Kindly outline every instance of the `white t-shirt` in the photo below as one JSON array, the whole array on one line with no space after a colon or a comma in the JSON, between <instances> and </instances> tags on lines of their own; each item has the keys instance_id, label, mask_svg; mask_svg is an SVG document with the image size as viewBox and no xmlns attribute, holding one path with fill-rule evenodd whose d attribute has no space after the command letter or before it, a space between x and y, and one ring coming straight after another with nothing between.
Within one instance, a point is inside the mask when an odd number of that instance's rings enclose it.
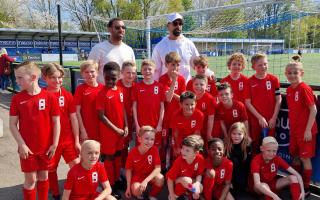
<instances>
[{"instance_id":1,"label":"white t-shirt","mask_svg":"<svg viewBox=\"0 0 320 200\"><path fill-rule=\"evenodd\" d=\"M179 74L183 76L185 79L187 81L191 79L191 64L190 62L192 57L197 56L199 56L199 53L194 44L192 41L182 35L181 36L178 40L169 40L168 36L162 39L154 48L152 55L152 59L155 61L156 65L156 71L154 76L155 80L158 80L161 75L166 74L167 70L165 66L165 56L170 52L176 52L180 55L181 59Z\"/></svg>"},{"instance_id":2,"label":"white t-shirt","mask_svg":"<svg viewBox=\"0 0 320 200\"><path fill-rule=\"evenodd\" d=\"M103 69L104 65L109 62L112 61L116 62L120 65L120 69L122 67L122 63L126 61L131 61L135 62L135 58L133 49L126 44L122 42L120 45L114 45L109 42L110 41L105 41L95 45L92 49L89 55L88 59L91 59L97 62L99 66L99 70L97 80L100 83L104 84Z\"/></svg>"}]
</instances>

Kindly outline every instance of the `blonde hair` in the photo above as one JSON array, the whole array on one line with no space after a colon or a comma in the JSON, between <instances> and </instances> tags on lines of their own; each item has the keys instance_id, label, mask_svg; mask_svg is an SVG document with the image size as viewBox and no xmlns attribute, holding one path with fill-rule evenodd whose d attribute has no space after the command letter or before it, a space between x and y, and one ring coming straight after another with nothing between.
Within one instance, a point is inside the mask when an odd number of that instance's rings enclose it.
<instances>
[{"instance_id":1,"label":"blonde hair","mask_svg":"<svg viewBox=\"0 0 320 200\"><path fill-rule=\"evenodd\" d=\"M263 138L262 142L262 146L264 146L268 144L274 144L278 145L278 144L277 140L273 137L272 136L268 136L264 138Z\"/></svg>"},{"instance_id":2,"label":"blonde hair","mask_svg":"<svg viewBox=\"0 0 320 200\"><path fill-rule=\"evenodd\" d=\"M229 69L230 69L230 68L232 61L236 60L237 61L241 63L242 64L242 68L241 70L245 69L247 62L245 57L244 54L238 52L233 54L228 58L227 63L227 65Z\"/></svg>"},{"instance_id":3,"label":"blonde hair","mask_svg":"<svg viewBox=\"0 0 320 200\"><path fill-rule=\"evenodd\" d=\"M90 146L92 146L99 147L99 149L101 145L98 141L92 140L86 140L82 143L81 148L81 152L86 148Z\"/></svg>"},{"instance_id":4,"label":"blonde hair","mask_svg":"<svg viewBox=\"0 0 320 200\"><path fill-rule=\"evenodd\" d=\"M152 66L154 70L156 67L156 66L153 60L149 59L144 59L141 64L141 71L143 67L146 66Z\"/></svg>"},{"instance_id":5,"label":"blonde hair","mask_svg":"<svg viewBox=\"0 0 320 200\"><path fill-rule=\"evenodd\" d=\"M198 65L205 67L208 67L208 60L207 56L199 55L201 56L197 56L192 60L193 66Z\"/></svg>"},{"instance_id":6,"label":"blonde hair","mask_svg":"<svg viewBox=\"0 0 320 200\"><path fill-rule=\"evenodd\" d=\"M183 140L182 145L184 146L191 147L195 150L193 151L198 151L202 150L204 143L204 142L201 136L197 135L192 135L185 137Z\"/></svg>"},{"instance_id":7,"label":"blonde hair","mask_svg":"<svg viewBox=\"0 0 320 200\"><path fill-rule=\"evenodd\" d=\"M256 53L258 54L254 54L251 58L251 64L253 65L259 60L263 58L267 58L267 55L262 53Z\"/></svg>"},{"instance_id":8,"label":"blonde hair","mask_svg":"<svg viewBox=\"0 0 320 200\"><path fill-rule=\"evenodd\" d=\"M41 71L39 67L35 62L31 61L26 61L20 64L15 67L16 70L22 68L26 71L25 72L31 75L36 75L38 79L39 78L41 74Z\"/></svg>"},{"instance_id":9,"label":"blonde hair","mask_svg":"<svg viewBox=\"0 0 320 200\"><path fill-rule=\"evenodd\" d=\"M60 65L56 63L47 63L49 64L44 64L41 70L43 76L49 76L54 75L52 74L56 71L59 71L61 75L61 77L65 77L64 76L65 73L63 67Z\"/></svg>"},{"instance_id":10,"label":"blonde hair","mask_svg":"<svg viewBox=\"0 0 320 200\"><path fill-rule=\"evenodd\" d=\"M83 73L87 68L92 67L97 71L98 71L98 63L93 60L87 60L83 62L80 66L80 72Z\"/></svg>"},{"instance_id":11,"label":"blonde hair","mask_svg":"<svg viewBox=\"0 0 320 200\"><path fill-rule=\"evenodd\" d=\"M155 135L156 131L153 127L146 125L147 126L142 126L139 131L138 135L139 137L143 136L146 132L153 132Z\"/></svg>"},{"instance_id":12,"label":"blonde hair","mask_svg":"<svg viewBox=\"0 0 320 200\"><path fill-rule=\"evenodd\" d=\"M170 53L166 54L165 58L165 62L168 63L179 63L181 62L181 58L179 54L176 52L168 52Z\"/></svg>"},{"instance_id":13,"label":"blonde hair","mask_svg":"<svg viewBox=\"0 0 320 200\"><path fill-rule=\"evenodd\" d=\"M248 154L247 149L247 148L251 143L252 141L248 134L247 130L243 122L235 122L234 125L233 123L229 129L227 136L225 140L225 150L227 157L230 157L231 153L233 149L233 143L231 137L231 133L235 130L237 130L241 132L244 136L242 141L241 142L241 150L243 153L243 159L246 160Z\"/></svg>"},{"instance_id":14,"label":"blonde hair","mask_svg":"<svg viewBox=\"0 0 320 200\"><path fill-rule=\"evenodd\" d=\"M124 62L123 62L121 70L122 71L127 67L136 67L136 66L135 62L131 61L126 61Z\"/></svg>"},{"instance_id":15,"label":"blonde hair","mask_svg":"<svg viewBox=\"0 0 320 200\"><path fill-rule=\"evenodd\" d=\"M289 68L294 67L301 71L303 71L303 66L301 62L291 62L287 64L285 69L287 70Z\"/></svg>"}]
</instances>

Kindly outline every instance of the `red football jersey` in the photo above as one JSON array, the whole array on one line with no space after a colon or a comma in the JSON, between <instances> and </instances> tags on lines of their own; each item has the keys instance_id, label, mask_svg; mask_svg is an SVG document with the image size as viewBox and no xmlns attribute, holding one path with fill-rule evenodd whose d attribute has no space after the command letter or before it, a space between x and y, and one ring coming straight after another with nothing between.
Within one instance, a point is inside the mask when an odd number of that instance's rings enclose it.
<instances>
[{"instance_id":1,"label":"red football jersey","mask_svg":"<svg viewBox=\"0 0 320 200\"><path fill-rule=\"evenodd\" d=\"M253 174L254 173L258 173L260 176L260 181L263 182L267 183L271 181L276 177L278 169L279 168L287 170L290 167L280 156L276 155L273 159L266 163L263 158L261 153L256 156L253 159L251 163L251 179Z\"/></svg>"},{"instance_id":2,"label":"red football jersey","mask_svg":"<svg viewBox=\"0 0 320 200\"><path fill-rule=\"evenodd\" d=\"M276 91L280 89L280 84L279 80L276 76L269 74L268 73L264 79L259 79L255 77L255 75L251 76L248 81L248 89L246 93L246 99L251 99L251 103L260 114L268 121L272 116L274 111L276 99L275 100L276 95Z\"/></svg>"},{"instance_id":3,"label":"red football jersey","mask_svg":"<svg viewBox=\"0 0 320 200\"><path fill-rule=\"evenodd\" d=\"M100 182L101 183L108 181L108 178L105 170L103 165L101 163L97 162L90 170L86 170L86 169L82 167L81 163L77 164L73 167L72 167L68 173L66 183L65 181L64 189L67 190L71 190L70 199L92 199L96 193Z\"/></svg>"},{"instance_id":4,"label":"red football jersey","mask_svg":"<svg viewBox=\"0 0 320 200\"><path fill-rule=\"evenodd\" d=\"M214 80L208 78L208 83L206 91L214 97L218 96L217 95L217 93L216 82ZM190 91L194 92L193 87L193 79L189 80L187 84L187 88L185 88L189 91Z\"/></svg>"},{"instance_id":5,"label":"red football jersey","mask_svg":"<svg viewBox=\"0 0 320 200\"><path fill-rule=\"evenodd\" d=\"M88 135L89 140L90 139L99 140L99 121L98 116L96 110L96 99L98 94L102 89L104 87L101 83L96 87L92 87L88 85L85 83L83 83L76 88L75 94L74 96L75 104L81 106L81 114L84 126Z\"/></svg>"},{"instance_id":6,"label":"red football jersey","mask_svg":"<svg viewBox=\"0 0 320 200\"><path fill-rule=\"evenodd\" d=\"M124 117L125 113L123 112L124 106L124 97L122 92L120 88L114 89L112 89L104 87L100 92L97 97L96 104L96 110L103 110L105 115L112 124L121 129L124 129L125 125ZM101 152L106 152L104 148L108 148L103 144L105 144L104 140L105 141L109 140L108 134L112 134L115 133L113 129L103 123L99 120L99 135L101 146Z\"/></svg>"},{"instance_id":7,"label":"red football jersey","mask_svg":"<svg viewBox=\"0 0 320 200\"><path fill-rule=\"evenodd\" d=\"M243 103L245 103L245 95L246 91L248 88L248 78L242 74L240 74L240 77L236 80L233 79L232 80L231 75L229 75L221 80L220 82L222 83L227 82L231 87L233 94L233 99L236 100L240 101Z\"/></svg>"},{"instance_id":8,"label":"red football jersey","mask_svg":"<svg viewBox=\"0 0 320 200\"><path fill-rule=\"evenodd\" d=\"M36 95L29 95L26 91L22 91L12 97L10 109L10 116L17 116L19 121L19 130L20 134L28 147L35 154L42 154L46 153L53 141L53 136L52 129L53 131L52 120L52 116L59 116L59 109L58 104L53 94L50 93L45 90L41 89L40 93Z\"/></svg>"},{"instance_id":9,"label":"red football jersey","mask_svg":"<svg viewBox=\"0 0 320 200\"><path fill-rule=\"evenodd\" d=\"M132 100L137 102L137 114L139 126L149 125L155 128L157 127L160 115L160 104L165 101L165 97L164 92L162 85L158 82L154 80L154 83L150 85L145 84L142 80L140 83L138 83L133 87Z\"/></svg>"},{"instance_id":10,"label":"red football jersey","mask_svg":"<svg viewBox=\"0 0 320 200\"><path fill-rule=\"evenodd\" d=\"M287 97L286 95L289 112L289 118L290 134L296 136L303 137L304 132L305 132L310 112L309 107L315 104L315 98L312 90L308 85L303 82L298 85L298 86L294 88L291 85L287 90ZM315 121L310 132L314 134L318 133L317 132L317 125ZM301 119L305 119L306 120L301 120Z\"/></svg>"},{"instance_id":11,"label":"red football jersey","mask_svg":"<svg viewBox=\"0 0 320 200\"><path fill-rule=\"evenodd\" d=\"M121 80L118 80L117 85L119 87L120 87L123 93L124 105L126 113L128 120L132 119L133 115L132 110L132 97L131 99L132 91L133 87L135 83L133 82L131 87L126 87ZM131 122L133 122L132 120Z\"/></svg>"},{"instance_id":12,"label":"red football jersey","mask_svg":"<svg viewBox=\"0 0 320 200\"><path fill-rule=\"evenodd\" d=\"M165 113L163 122L163 126L164 128L168 128L170 125L170 121L172 114L173 113L180 108L179 100L172 98L171 102L169 102L165 101ZM174 93L180 96L182 92L184 92L186 89L186 85L184 77L180 75L178 75L176 84L175 85L174 89ZM167 92L170 88L172 81L168 75L169 74L163 74L159 79L159 84L160 82L163 86L165 92Z\"/></svg>"},{"instance_id":13,"label":"red football jersey","mask_svg":"<svg viewBox=\"0 0 320 200\"><path fill-rule=\"evenodd\" d=\"M248 117L245 106L244 105L242 102L235 100L233 100L233 103L231 108L226 108L221 101L217 107L216 112L218 116L219 119L223 121L228 131L231 125L236 122L243 122L249 119L248 118Z\"/></svg>"},{"instance_id":14,"label":"red football jersey","mask_svg":"<svg viewBox=\"0 0 320 200\"><path fill-rule=\"evenodd\" d=\"M146 153L142 154L139 152L138 147L134 147L129 153L126 162L125 168L127 169L131 169L132 171L132 176L146 177L150 175L150 173L154 170L156 166L160 166L161 165L160 158L158 150L156 146L152 146Z\"/></svg>"},{"instance_id":15,"label":"red football jersey","mask_svg":"<svg viewBox=\"0 0 320 200\"><path fill-rule=\"evenodd\" d=\"M221 185L225 184L226 181L230 181L231 183L233 170L233 165L232 161L231 161L225 157L223 157L220 165L216 167L213 166L213 162L211 157L208 157L206 160L206 164L205 168L208 169L214 169L215 173L215 188L217 185Z\"/></svg>"},{"instance_id":16,"label":"red football jersey","mask_svg":"<svg viewBox=\"0 0 320 200\"><path fill-rule=\"evenodd\" d=\"M59 141L59 145L71 143L74 143L74 136L71 123L70 116L71 113L75 113L76 111L72 94L62 87L59 92L55 92L54 94L58 103L60 110L60 119L61 129Z\"/></svg>"},{"instance_id":17,"label":"red football jersey","mask_svg":"<svg viewBox=\"0 0 320 200\"><path fill-rule=\"evenodd\" d=\"M205 92L205 93L201 98L196 100L196 108L201 111L204 115L203 126L202 131L203 137L206 137L207 130L208 116L211 115L215 115L216 109L217 104L215 98L214 98L207 92Z\"/></svg>"},{"instance_id":18,"label":"red football jersey","mask_svg":"<svg viewBox=\"0 0 320 200\"><path fill-rule=\"evenodd\" d=\"M199 175L202 175L204 171L205 165L205 161L202 155L198 153L195 158L194 161L190 164L187 163L186 160L183 159L181 155L175 160L170 170L168 171L166 176L172 180L176 180L179 177L186 177L195 178Z\"/></svg>"}]
</instances>

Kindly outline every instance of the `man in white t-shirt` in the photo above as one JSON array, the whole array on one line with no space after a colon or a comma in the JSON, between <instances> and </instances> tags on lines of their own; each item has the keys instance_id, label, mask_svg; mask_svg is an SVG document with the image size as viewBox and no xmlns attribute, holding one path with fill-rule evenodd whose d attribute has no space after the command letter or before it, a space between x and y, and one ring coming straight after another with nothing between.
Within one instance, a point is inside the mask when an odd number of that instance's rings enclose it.
<instances>
[{"instance_id":1,"label":"man in white t-shirt","mask_svg":"<svg viewBox=\"0 0 320 200\"><path fill-rule=\"evenodd\" d=\"M181 60L179 72L185 79L187 81L191 79L191 64L192 58L200 55L194 44L191 40L185 37L181 34L182 32L183 18L179 13L175 13L168 15L167 19L168 25L167 23L167 28L170 34L164 38L157 44L153 50L152 57L156 64L156 71L154 77L157 81L161 75L166 74L167 70L165 66L165 56L170 52L176 52L180 54ZM212 76L213 72L209 71L208 75Z\"/></svg>"},{"instance_id":2,"label":"man in white t-shirt","mask_svg":"<svg viewBox=\"0 0 320 200\"><path fill-rule=\"evenodd\" d=\"M89 55L88 59L91 59L95 61L99 64L99 71L97 79L98 82L104 84L103 69L105 64L111 61L117 62L121 68L123 61L131 61L135 62L135 58L133 49L126 44L122 42L124 37L126 28L123 21L119 18L112 18L108 23L107 28L110 35L110 40L106 41L96 44L92 49Z\"/></svg>"}]
</instances>

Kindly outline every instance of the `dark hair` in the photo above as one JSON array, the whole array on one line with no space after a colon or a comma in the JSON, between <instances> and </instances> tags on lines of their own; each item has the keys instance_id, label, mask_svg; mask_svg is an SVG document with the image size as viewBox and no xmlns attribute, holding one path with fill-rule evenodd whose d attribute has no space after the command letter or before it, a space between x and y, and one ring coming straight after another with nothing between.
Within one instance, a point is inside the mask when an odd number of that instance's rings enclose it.
<instances>
[{"instance_id":1,"label":"dark hair","mask_svg":"<svg viewBox=\"0 0 320 200\"><path fill-rule=\"evenodd\" d=\"M108 28L112 27L114 21L124 21L120 18L117 17L115 18L110 19L107 25Z\"/></svg>"},{"instance_id":2,"label":"dark hair","mask_svg":"<svg viewBox=\"0 0 320 200\"><path fill-rule=\"evenodd\" d=\"M193 92L189 91L187 91L183 92L180 96L180 100L181 104L184 100L188 99L191 99L196 100L196 96Z\"/></svg>"},{"instance_id":3,"label":"dark hair","mask_svg":"<svg viewBox=\"0 0 320 200\"><path fill-rule=\"evenodd\" d=\"M222 83L217 86L217 90L219 91L224 90L228 88L230 88L231 91L231 88L229 84L230 83L224 82L226 83Z\"/></svg>"},{"instance_id":4,"label":"dark hair","mask_svg":"<svg viewBox=\"0 0 320 200\"><path fill-rule=\"evenodd\" d=\"M104 65L103 72L103 74L105 74L109 72L114 70L115 71L121 72L120 71L120 65L119 67L118 63L112 61L107 63Z\"/></svg>"},{"instance_id":5,"label":"dark hair","mask_svg":"<svg viewBox=\"0 0 320 200\"><path fill-rule=\"evenodd\" d=\"M201 136L197 135L192 135L185 137L183 140L182 144L183 146L192 147L195 151L199 151L203 148L204 142Z\"/></svg>"},{"instance_id":6,"label":"dark hair","mask_svg":"<svg viewBox=\"0 0 320 200\"><path fill-rule=\"evenodd\" d=\"M214 143L221 143L224 147L224 143L222 139L218 138L212 138L212 139L208 141L208 148L210 148L210 146Z\"/></svg>"}]
</instances>

